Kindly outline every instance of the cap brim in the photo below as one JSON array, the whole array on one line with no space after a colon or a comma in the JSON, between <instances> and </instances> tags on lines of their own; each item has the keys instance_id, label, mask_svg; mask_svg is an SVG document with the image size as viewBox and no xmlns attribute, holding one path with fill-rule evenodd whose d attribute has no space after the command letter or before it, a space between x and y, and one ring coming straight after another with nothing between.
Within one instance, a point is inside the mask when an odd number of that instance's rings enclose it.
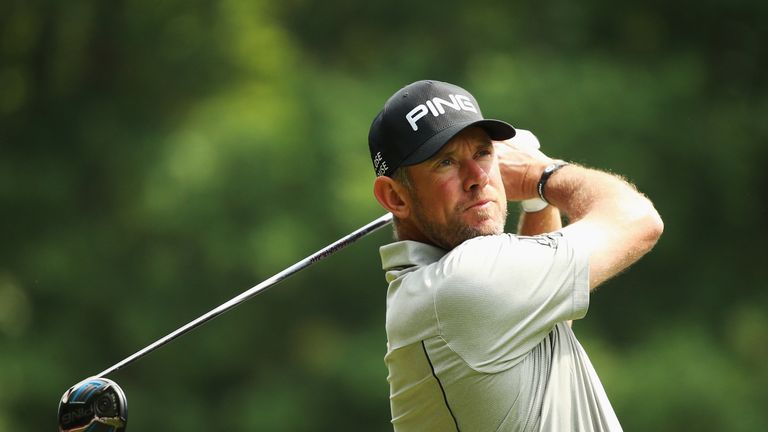
<instances>
[{"instance_id":1,"label":"cap brim","mask_svg":"<svg viewBox=\"0 0 768 432\"><path fill-rule=\"evenodd\" d=\"M511 138L515 135L516 131L511 125L501 120L489 119L484 119L468 122L455 124L437 133L426 141L400 164L402 166L412 165L420 163L430 158L435 154L449 141L460 132L469 127L474 126L484 129L491 139L499 141Z\"/></svg>"}]
</instances>

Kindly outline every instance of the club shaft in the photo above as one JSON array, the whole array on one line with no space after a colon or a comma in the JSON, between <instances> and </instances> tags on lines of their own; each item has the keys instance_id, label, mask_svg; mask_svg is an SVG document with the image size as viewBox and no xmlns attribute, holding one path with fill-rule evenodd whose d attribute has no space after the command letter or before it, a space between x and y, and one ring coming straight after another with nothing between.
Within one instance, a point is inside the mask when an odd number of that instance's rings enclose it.
<instances>
[{"instance_id":1,"label":"club shaft","mask_svg":"<svg viewBox=\"0 0 768 432\"><path fill-rule=\"evenodd\" d=\"M116 371L199 326L228 311L303 269L326 258L341 249L353 243L357 240L391 223L393 214L388 213L307 257L276 274L244 292L161 338L144 348L98 374L97 377L103 377Z\"/></svg>"}]
</instances>

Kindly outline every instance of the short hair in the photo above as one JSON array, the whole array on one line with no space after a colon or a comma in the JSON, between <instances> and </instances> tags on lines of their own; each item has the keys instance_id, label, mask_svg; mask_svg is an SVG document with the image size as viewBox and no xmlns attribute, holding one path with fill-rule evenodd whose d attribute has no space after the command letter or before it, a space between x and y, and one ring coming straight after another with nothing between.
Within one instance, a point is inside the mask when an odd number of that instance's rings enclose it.
<instances>
[{"instance_id":1,"label":"short hair","mask_svg":"<svg viewBox=\"0 0 768 432\"><path fill-rule=\"evenodd\" d=\"M397 168L390 176L393 180L400 184L404 186L407 191L412 195L415 191L407 166L403 166ZM393 217L393 235L395 240L397 241L401 240L398 233L398 228L400 224L400 220L396 217Z\"/></svg>"},{"instance_id":2,"label":"short hair","mask_svg":"<svg viewBox=\"0 0 768 432\"><path fill-rule=\"evenodd\" d=\"M399 167L392 173L390 177L394 180L403 185L409 192L413 192L414 188L411 178L406 166L402 166L404 167Z\"/></svg>"}]
</instances>

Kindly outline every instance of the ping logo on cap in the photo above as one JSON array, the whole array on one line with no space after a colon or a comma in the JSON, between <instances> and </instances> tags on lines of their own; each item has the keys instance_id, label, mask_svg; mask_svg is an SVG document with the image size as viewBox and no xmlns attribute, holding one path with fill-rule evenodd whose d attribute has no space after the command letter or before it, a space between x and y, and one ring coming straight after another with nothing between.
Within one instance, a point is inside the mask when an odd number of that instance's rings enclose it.
<instances>
[{"instance_id":1,"label":"ping logo on cap","mask_svg":"<svg viewBox=\"0 0 768 432\"><path fill-rule=\"evenodd\" d=\"M409 123L413 131L418 131L417 121L427 115L430 111L435 118L446 113L444 106L447 106L457 111L465 110L477 113L477 109L468 96L459 94L449 94L450 101L437 97L431 99L422 104L420 104L407 113L405 117Z\"/></svg>"}]
</instances>

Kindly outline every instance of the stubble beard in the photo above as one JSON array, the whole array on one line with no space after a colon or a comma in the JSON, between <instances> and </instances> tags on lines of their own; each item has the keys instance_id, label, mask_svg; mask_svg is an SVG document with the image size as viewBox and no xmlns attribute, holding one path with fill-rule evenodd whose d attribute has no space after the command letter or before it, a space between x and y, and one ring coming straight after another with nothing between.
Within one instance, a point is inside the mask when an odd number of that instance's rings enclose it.
<instances>
[{"instance_id":1,"label":"stubble beard","mask_svg":"<svg viewBox=\"0 0 768 432\"><path fill-rule=\"evenodd\" d=\"M444 224L439 224L432 221L427 217L419 199L415 199L413 208L415 221L419 224L423 234L438 246L446 250L450 250L467 240L480 236L500 234L503 232L507 217L507 210L506 206L498 206L501 213L500 219L491 225L478 228L469 225L462 220L463 211L462 206L457 206L452 213L450 219ZM494 213L493 209L480 209L478 210L471 210L478 212L477 217L480 219L489 219L493 220Z\"/></svg>"}]
</instances>

